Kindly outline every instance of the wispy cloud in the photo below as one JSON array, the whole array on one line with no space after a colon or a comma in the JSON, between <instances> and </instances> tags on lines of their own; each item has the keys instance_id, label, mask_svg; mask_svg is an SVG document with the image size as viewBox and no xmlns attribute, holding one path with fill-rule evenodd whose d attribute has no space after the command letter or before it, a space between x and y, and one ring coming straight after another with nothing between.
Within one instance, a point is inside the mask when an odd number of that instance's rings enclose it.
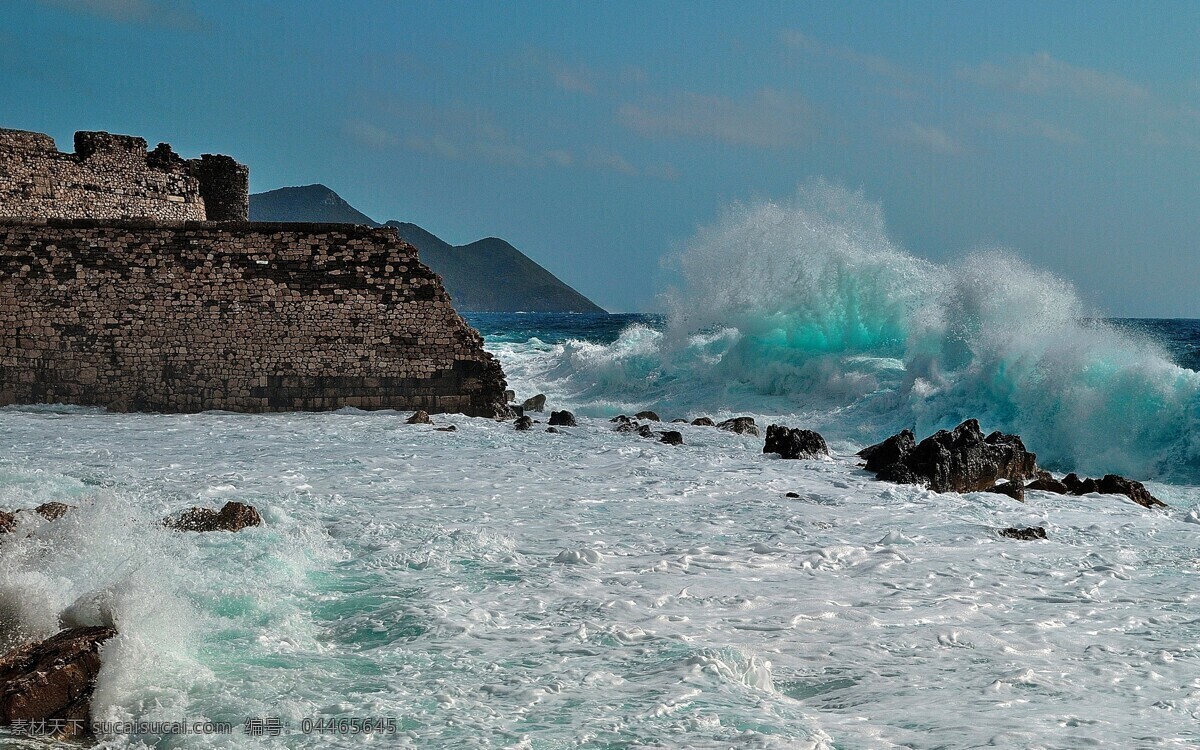
<instances>
[{"instance_id":1,"label":"wispy cloud","mask_svg":"<svg viewBox=\"0 0 1200 750\"><path fill-rule=\"evenodd\" d=\"M961 143L939 127L921 125L914 122L910 122L893 132L893 139L898 142L920 147L939 154L948 155L960 155L965 149Z\"/></svg>"},{"instance_id":2,"label":"wispy cloud","mask_svg":"<svg viewBox=\"0 0 1200 750\"><path fill-rule=\"evenodd\" d=\"M647 137L682 137L716 141L734 145L767 148L782 148L803 145L812 139L812 109L808 102L798 94L770 89L762 89L747 97L736 100L728 97L679 92L672 95L621 106L618 111L618 123Z\"/></svg>"},{"instance_id":3,"label":"wispy cloud","mask_svg":"<svg viewBox=\"0 0 1200 750\"><path fill-rule=\"evenodd\" d=\"M362 120L348 120L343 123L343 132L349 137L359 143L368 147L381 150L394 146L399 143L399 138L388 130Z\"/></svg>"},{"instance_id":4,"label":"wispy cloud","mask_svg":"<svg viewBox=\"0 0 1200 750\"><path fill-rule=\"evenodd\" d=\"M191 31L203 30L207 26L191 4L185 0L38 0L41 4L82 13L120 23L162 27Z\"/></svg>"},{"instance_id":5,"label":"wispy cloud","mask_svg":"<svg viewBox=\"0 0 1200 750\"><path fill-rule=\"evenodd\" d=\"M827 44L797 30L785 29L780 32L780 39L787 47L816 56L825 57L849 64L876 75L891 79L900 83L913 83L918 79L916 75L881 55L863 53L846 46Z\"/></svg>"},{"instance_id":6,"label":"wispy cloud","mask_svg":"<svg viewBox=\"0 0 1200 750\"><path fill-rule=\"evenodd\" d=\"M1012 114L1002 113L983 118L979 122L982 127L1002 133L1039 138L1064 145L1079 145L1084 143L1086 139L1069 129L1040 119L1020 116Z\"/></svg>"},{"instance_id":7,"label":"wispy cloud","mask_svg":"<svg viewBox=\"0 0 1200 750\"><path fill-rule=\"evenodd\" d=\"M974 67L967 67L960 70L961 77L976 84L1037 95L1065 94L1081 98L1121 102L1146 102L1152 98L1150 92L1142 86L1118 75L1075 65L1056 59L1047 52L1020 57L1004 64L986 62Z\"/></svg>"}]
</instances>

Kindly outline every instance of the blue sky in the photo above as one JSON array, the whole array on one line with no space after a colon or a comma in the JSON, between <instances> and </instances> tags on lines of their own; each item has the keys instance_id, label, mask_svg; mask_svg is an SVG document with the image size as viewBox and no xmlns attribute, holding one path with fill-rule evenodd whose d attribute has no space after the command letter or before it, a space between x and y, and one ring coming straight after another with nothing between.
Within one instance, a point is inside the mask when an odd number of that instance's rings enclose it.
<instances>
[{"instance_id":1,"label":"blue sky","mask_svg":"<svg viewBox=\"0 0 1200 750\"><path fill-rule=\"evenodd\" d=\"M881 201L894 239L915 255L945 261L983 246L1004 245L1075 284L1099 312L1116 315L1200 318L1200 56L1195 53L1200 3L763 3L169 2L156 0L50 0L0 3L0 126L50 132L67 151L75 129L104 129L169 142L183 155L227 153L250 165L254 190L323 182L376 220L410 220L456 244L500 235L610 310L651 310L670 275L659 265L731 201L789 197L805 179L821 175Z\"/></svg>"}]
</instances>

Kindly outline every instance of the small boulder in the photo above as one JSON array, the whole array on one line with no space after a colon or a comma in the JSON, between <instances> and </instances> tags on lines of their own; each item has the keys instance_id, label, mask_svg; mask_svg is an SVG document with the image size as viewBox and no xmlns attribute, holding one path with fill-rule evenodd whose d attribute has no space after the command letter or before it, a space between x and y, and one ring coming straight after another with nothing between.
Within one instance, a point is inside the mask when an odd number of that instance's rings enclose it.
<instances>
[{"instance_id":1,"label":"small boulder","mask_svg":"<svg viewBox=\"0 0 1200 750\"><path fill-rule=\"evenodd\" d=\"M262 525L262 518L255 507L238 502L227 502L218 512L208 508L194 507L184 512L176 519L167 519L163 525L182 531L208 532L217 531L237 532L243 529Z\"/></svg>"},{"instance_id":2,"label":"small boulder","mask_svg":"<svg viewBox=\"0 0 1200 750\"><path fill-rule=\"evenodd\" d=\"M622 414L608 420L612 423L628 423L632 421L632 419L626 415Z\"/></svg>"},{"instance_id":3,"label":"small boulder","mask_svg":"<svg viewBox=\"0 0 1200 750\"><path fill-rule=\"evenodd\" d=\"M795 492L787 492L785 495L786 498L793 498L793 499L802 497L797 493Z\"/></svg>"},{"instance_id":4,"label":"small boulder","mask_svg":"<svg viewBox=\"0 0 1200 750\"><path fill-rule=\"evenodd\" d=\"M628 419L618 422L615 430L620 433L635 432L639 430L640 424L634 421Z\"/></svg>"},{"instance_id":5,"label":"small boulder","mask_svg":"<svg viewBox=\"0 0 1200 750\"><path fill-rule=\"evenodd\" d=\"M60 502L47 502L35 508L34 511L46 519L51 521L56 520L64 515L74 507Z\"/></svg>"},{"instance_id":6,"label":"small boulder","mask_svg":"<svg viewBox=\"0 0 1200 750\"><path fill-rule=\"evenodd\" d=\"M527 416L520 416L514 422L514 428L519 431L523 431L531 429L534 420Z\"/></svg>"},{"instance_id":7,"label":"small boulder","mask_svg":"<svg viewBox=\"0 0 1200 750\"><path fill-rule=\"evenodd\" d=\"M15 514L5 511L0 511L0 534L11 533L16 529L17 521Z\"/></svg>"},{"instance_id":8,"label":"small boulder","mask_svg":"<svg viewBox=\"0 0 1200 750\"><path fill-rule=\"evenodd\" d=\"M1028 527L1022 528L1010 527L1000 530L998 533L1002 536L1018 540L1025 541L1044 540L1048 538L1044 527Z\"/></svg>"},{"instance_id":9,"label":"small boulder","mask_svg":"<svg viewBox=\"0 0 1200 750\"><path fill-rule=\"evenodd\" d=\"M645 438L649 438L653 436L653 432L649 426L650 425L636 425L635 432L641 437Z\"/></svg>"},{"instance_id":10,"label":"small boulder","mask_svg":"<svg viewBox=\"0 0 1200 750\"><path fill-rule=\"evenodd\" d=\"M546 396L542 393L530 398L523 402L522 407L523 411L529 411L540 412L544 411L546 400Z\"/></svg>"},{"instance_id":11,"label":"small boulder","mask_svg":"<svg viewBox=\"0 0 1200 750\"><path fill-rule=\"evenodd\" d=\"M505 403L511 403L515 401L516 397L515 391L511 390L504 390L504 397Z\"/></svg>"},{"instance_id":12,"label":"small boulder","mask_svg":"<svg viewBox=\"0 0 1200 750\"><path fill-rule=\"evenodd\" d=\"M429 415L425 410L418 410L409 417L406 421L407 424L430 424L431 422Z\"/></svg>"},{"instance_id":13,"label":"small boulder","mask_svg":"<svg viewBox=\"0 0 1200 750\"><path fill-rule=\"evenodd\" d=\"M682 424L687 424L688 420L681 418L676 418L671 420L671 423Z\"/></svg>"},{"instance_id":14,"label":"small boulder","mask_svg":"<svg viewBox=\"0 0 1200 750\"><path fill-rule=\"evenodd\" d=\"M564 410L562 411L552 411L550 416L549 423L552 426L563 426L574 427L578 425L572 412Z\"/></svg>"},{"instance_id":15,"label":"small boulder","mask_svg":"<svg viewBox=\"0 0 1200 750\"><path fill-rule=\"evenodd\" d=\"M749 434L755 436L759 436L760 432L753 418L749 417L737 417L724 421L716 425L718 429L739 434Z\"/></svg>"},{"instance_id":16,"label":"small boulder","mask_svg":"<svg viewBox=\"0 0 1200 750\"><path fill-rule=\"evenodd\" d=\"M658 415L654 411L647 410L636 413L635 415L635 419L644 419L644 420L657 422L661 421Z\"/></svg>"},{"instance_id":17,"label":"small boulder","mask_svg":"<svg viewBox=\"0 0 1200 750\"><path fill-rule=\"evenodd\" d=\"M447 432L455 432L457 429L455 425L450 425L444 427L436 428L436 431Z\"/></svg>"},{"instance_id":18,"label":"small boulder","mask_svg":"<svg viewBox=\"0 0 1200 750\"><path fill-rule=\"evenodd\" d=\"M715 422L711 418L707 417L700 417L692 420L691 424L694 426L715 426Z\"/></svg>"},{"instance_id":19,"label":"small boulder","mask_svg":"<svg viewBox=\"0 0 1200 750\"><path fill-rule=\"evenodd\" d=\"M829 455L828 447L822 436L814 431L802 429L790 429L785 426L773 424L767 427L766 440L762 453L777 453L784 459L813 459Z\"/></svg>"},{"instance_id":20,"label":"small boulder","mask_svg":"<svg viewBox=\"0 0 1200 750\"><path fill-rule=\"evenodd\" d=\"M43 641L20 646L0 658L0 725L10 726L19 721L44 721L57 727L57 739L81 738L90 735L90 702L101 663L99 651L101 644L116 635L117 631L110 627L82 627L65 630Z\"/></svg>"},{"instance_id":21,"label":"small boulder","mask_svg":"<svg viewBox=\"0 0 1200 750\"><path fill-rule=\"evenodd\" d=\"M660 442L661 442L671 445L681 445L684 443L683 436L679 431L665 431L661 433Z\"/></svg>"},{"instance_id":22,"label":"small boulder","mask_svg":"<svg viewBox=\"0 0 1200 750\"><path fill-rule=\"evenodd\" d=\"M1036 477L1025 486L1025 490L1029 490L1049 492L1060 494L1068 494L1068 487L1062 481L1055 479L1048 471L1039 471Z\"/></svg>"},{"instance_id":23,"label":"small boulder","mask_svg":"<svg viewBox=\"0 0 1200 750\"><path fill-rule=\"evenodd\" d=\"M561 434L562 431L553 426L549 426L545 431L547 433L557 434Z\"/></svg>"},{"instance_id":24,"label":"small boulder","mask_svg":"<svg viewBox=\"0 0 1200 750\"><path fill-rule=\"evenodd\" d=\"M1025 488L1020 481L1000 482L984 491L1004 495L1019 501L1024 502L1024 492Z\"/></svg>"}]
</instances>

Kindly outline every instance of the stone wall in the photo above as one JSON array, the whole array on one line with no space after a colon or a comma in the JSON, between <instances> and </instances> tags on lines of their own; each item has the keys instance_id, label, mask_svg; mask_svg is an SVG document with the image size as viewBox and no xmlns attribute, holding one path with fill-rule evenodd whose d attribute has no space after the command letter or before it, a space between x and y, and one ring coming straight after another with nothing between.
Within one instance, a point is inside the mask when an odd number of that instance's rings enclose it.
<instances>
[{"instance_id":1,"label":"stone wall","mask_svg":"<svg viewBox=\"0 0 1200 750\"><path fill-rule=\"evenodd\" d=\"M498 362L482 348L482 338L455 313L438 277L419 262L415 248L401 241L393 230L344 225L126 221L0 219L0 403L66 403L104 406L114 410L193 411L216 409L239 411L325 410L342 407L416 409L494 416L504 411L504 378Z\"/></svg>"},{"instance_id":2,"label":"stone wall","mask_svg":"<svg viewBox=\"0 0 1200 750\"><path fill-rule=\"evenodd\" d=\"M245 221L248 215L248 169L228 157L208 155L192 160L181 159L164 143L148 154L146 141L142 138L87 131L75 133L75 154L59 152L50 136L32 132L0 129L0 215L34 218L84 218L107 219L147 218L168 221L204 220Z\"/></svg>"}]
</instances>

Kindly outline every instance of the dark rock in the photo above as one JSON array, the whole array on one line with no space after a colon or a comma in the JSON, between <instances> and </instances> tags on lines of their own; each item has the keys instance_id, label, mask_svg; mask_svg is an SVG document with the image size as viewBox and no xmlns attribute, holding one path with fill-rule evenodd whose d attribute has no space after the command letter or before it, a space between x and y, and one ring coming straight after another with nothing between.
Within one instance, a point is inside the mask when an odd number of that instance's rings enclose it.
<instances>
[{"instance_id":1,"label":"dark rock","mask_svg":"<svg viewBox=\"0 0 1200 750\"><path fill-rule=\"evenodd\" d=\"M0 725L10 726L17 721L46 721L48 729L51 722L58 729L58 739L79 738L90 735L90 701L101 664L99 645L118 634L112 627L82 627L63 631L43 641L20 646L0 658Z\"/></svg>"},{"instance_id":2,"label":"dark rock","mask_svg":"<svg viewBox=\"0 0 1200 750\"><path fill-rule=\"evenodd\" d=\"M51 521L56 520L61 517L74 507L60 502L48 502L37 507L33 510L46 519Z\"/></svg>"},{"instance_id":3,"label":"dark rock","mask_svg":"<svg viewBox=\"0 0 1200 750\"><path fill-rule=\"evenodd\" d=\"M176 519L167 519L163 524L176 530L201 532L222 531L235 532L250 527L261 526L263 522L258 510L252 506L238 502L228 502L218 511L206 508L194 507L183 513Z\"/></svg>"},{"instance_id":4,"label":"dark rock","mask_svg":"<svg viewBox=\"0 0 1200 750\"><path fill-rule=\"evenodd\" d=\"M430 424L431 422L429 415L425 410L418 410L406 420L406 424Z\"/></svg>"},{"instance_id":5,"label":"dark rock","mask_svg":"<svg viewBox=\"0 0 1200 750\"><path fill-rule=\"evenodd\" d=\"M715 422L711 418L707 417L700 417L692 420L691 424L694 426L715 426Z\"/></svg>"},{"instance_id":6,"label":"dark rock","mask_svg":"<svg viewBox=\"0 0 1200 750\"><path fill-rule=\"evenodd\" d=\"M1025 490L1029 490L1050 492L1058 494L1067 494L1068 489L1065 483L1056 479L1048 471L1039 471L1034 479L1025 486Z\"/></svg>"},{"instance_id":7,"label":"dark rock","mask_svg":"<svg viewBox=\"0 0 1200 750\"><path fill-rule=\"evenodd\" d=\"M1045 529L1041 527L1028 527L1022 528L1011 527L1000 530L998 533L1002 536L1018 540L1025 541L1044 540L1048 538Z\"/></svg>"},{"instance_id":8,"label":"dark rock","mask_svg":"<svg viewBox=\"0 0 1200 750\"><path fill-rule=\"evenodd\" d=\"M513 405L509 407L510 417L508 418L518 418L524 415L524 409L520 406Z\"/></svg>"},{"instance_id":9,"label":"dark rock","mask_svg":"<svg viewBox=\"0 0 1200 750\"><path fill-rule=\"evenodd\" d=\"M773 424L767 427L766 440L762 453L775 453L786 459L812 459L829 454L828 447L822 436L814 431L802 429L790 429L785 426Z\"/></svg>"},{"instance_id":10,"label":"dark rock","mask_svg":"<svg viewBox=\"0 0 1200 750\"><path fill-rule=\"evenodd\" d=\"M545 430L545 432L555 434L561 434L561 431L555 427L551 426Z\"/></svg>"},{"instance_id":11,"label":"dark rock","mask_svg":"<svg viewBox=\"0 0 1200 750\"><path fill-rule=\"evenodd\" d=\"M968 419L950 432L941 430L912 447L913 434L906 430L859 453L865 458L868 470L875 472L878 479L897 483L922 484L937 492L965 492L990 490L1001 478L1020 483L1037 471L1035 454L1026 451L1019 437L995 432L985 437L975 419Z\"/></svg>"},{"instance_id":12,"label":"dark rock","mask_svg":"<svg viewBox=\"0 0 1200 750\"><path fill-rule=\"evenodd\" d=\"M622 414L617 416L610 419L610 423L628 423L632 421L632 419L626 415Z\"/></svg>"},{"instance_id":13,"label":"dark rock","mask_svg":"<svg viewBox=\"0 0 1200 750\"><path fill-rule=\"evenodd\" d=\"M716 425L718 429L732 432L740 434L748 434L756 436L761 434L753 418L749 417L736 417L722 422Z\"/></svg>"},{"instance_id":14,"label":"dark rock","mask_svg":"<svg viewBox=\"0 0 1200 750\"><path fill-rule=\"evenodd\" d=\"M665 431L661 433L660 442L661 442L671 445L682 445L684 442L683 435L677 431Z\"/></svg>"},{"instance_id":15,"label":"dark rock","mask_svg":"<svg viewBox=\"0 0 1200 750\"><path fill-rule=\"evenodd\" d=\"M641 426L637 422L627 419L623 421L618 422L615 430L620 433L633 432L637 432Z\"/></svg>"},{"instance_id":16,"label":"dark rock","mask_svg":"<svg viewBox=\"0 0 1200 750\"><path fill-rule=\"evenodd\" d=\"M983 491L987 492L1005 495L1019 501L1024 502L1024 492L1025 488L1019 480L999 483Z\"/></svg>"},{"instance_id":17,"label":"dark rock","mask_svg":"<svg viewBox=\"0 0 1200 750\"><path fill-rule=\"evenodd\" d=\"M676 418L671 420L671 423L682 424L687 424L688 420L681 418Z\"/></svg>"},{"instance_id":18,"label":"dark rock","mask_svg":"<svg viewBox=\"0 0 1200 750\"><path fill-rule=\"evenodd\" d=\"M521 431L532 429L533 421L529 416L521 416L516 419L514 423L514 429Z\"/></svg>"},{"instance_id":19,"label":"dark rock","mask_svg":"<svg viewBox=\"0 0 1200 750\"><path fill-rule=\"evenodd\" d=\"M661 421L658 415L654 411L645 410L635 414L635 419L644 419L644 420L657 422Z\"/></svg>"},{"instance_id":20,"label":"dark rock","mask_svg":"<svg viewBox=\"0 0 1200 750\"><path fill-rule=\"evenodd\" d=\"M504 390L504 398L506 403L511 403L515 401L516 397L515 391L511 390Z\"/></svg>"},{"instance_id":21,"label":"dark rock","mask_svg":"<svg viewBox=\"0 0 1200 750\"><path fill-rule=\"evenodd\" d=\"M645 438L649 438L653 436L653 432L648 425L637 425L635 431L639 436Z\"/></svg>"},{"instance_id":22,"label":"dark rock","mask_svg":"<svg viewBox=\"0 0 1200 750\"><path fill-rule=\"evenodd\" d=\"M575 427L577 424L575 417L571 411L564 410L562 411L552 411L550 416L549 423L551 425Z\"/></svg>"},{"instance_id":23,"label":"dark rock","mask_svg":"<svg viewBox=\"0 0 1200 750\"><path fill-rule=\"evenodd\" d=\"M3 534L12 532L16 529L17 521L15 514L4 511L0 511L0 534Z\"/></svg>"},{"instance_id":24,"label":"dark rock","mask_svg":"<svg viewBox=\"0 0 1200 750\"><path fill-rule=\"evenodd\" d=\"M1166 504L1154 497L1141 482L1127 479L1118 475L1110 474L1106 475L1099 480L1090 478L1081 479L1075 473L1070 473L1063 478L1062 483L1071 495L1081 495L1093 493L1106 494L1121 494L1127 496L1134 502L1146 508L1166 508Z\"/></svg>"},{"instance_id":25,"label":"dark rock","mask_svg":"<svg viewBox=\"0 0 1200 750\"><path fill-rule=\"evenodd\" d=\"M449 425L449 426L437 428L436 431L447 432L455 432L457 429L455 425Z\"/></svg>"},{"instance_id":26,"label":"dark rock","mask_svg":"<svg viewBox=\"0 0 1200 750\"><path fill-rule=\"evenodd\" d=\"M784 497L791 498L798 498L801 496L797 493L793 492L787 492Z\"/></svg>"},{"instance_id":27,"label":"dark rock","mask_svg":"<svg viewBox=\"0 0 1200 750\"><path fill-rule=\"evenodd\" d=\"M523 411L529 411L540 412L544 411L546 400L546 396L542 393L530 398L523 402L522 407Z\"/></svg>"}]
</instances>

